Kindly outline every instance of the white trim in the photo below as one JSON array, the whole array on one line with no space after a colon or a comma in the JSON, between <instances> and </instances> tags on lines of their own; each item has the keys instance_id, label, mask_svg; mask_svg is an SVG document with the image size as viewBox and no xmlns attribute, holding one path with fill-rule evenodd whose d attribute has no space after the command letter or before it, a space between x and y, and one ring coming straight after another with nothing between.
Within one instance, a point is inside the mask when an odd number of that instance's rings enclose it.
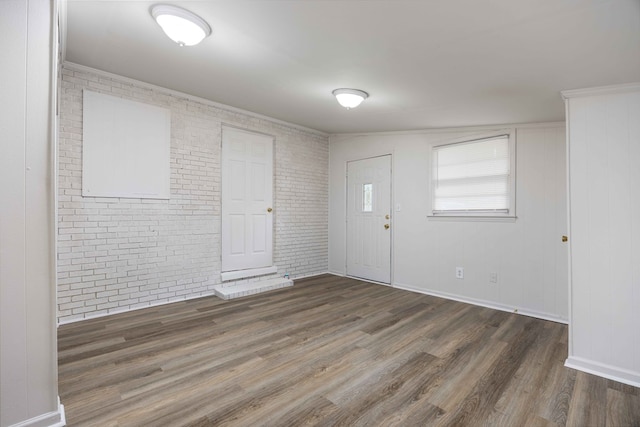
<instances>
[{"instance_id":1,"label":"white trim","mask_svg":"<svg viewBox=\"0 0 640 427\"><path fill-rule=\"evenodd\" d=\"M201 298L215 296L215 290L210 290L197 295L191 295L163 301L155 301L149 305L130 307L121 307L110 309L105 313L89 313L84 317L65 320L59 320L58 325L62 325L76 323L81 321L105 317L117 314L126 313L138 310L169 304L185 301Z\"/></svg>"},{"instance_id":2,"label":"white trim","mask_svg":"<svg viewBox=\"0 0 640 427\"><path fill-rule=\"evenodd\" d=\"M567 126L565 127L566 165L566 195L567 217L568 246L567 255L567 269L568 267L567 276L568 308L569 327L568 330L568 354L573 354L573 337L572 298L573 291L572 272L572 249L571 238L572 234L571 223L571 181L570 164L571 154L570 144L571 146L569 121L570 115L570 106L568 101L565 97L565 116L567 120Z\"/></svg>"},{"instance_id":3,"label":"white trim","mask_svg":"<svg viewBox=\"0 0 640 427\"><path fill-rule=\"evenodd\" d=\"M258 268L242 270L230 271L221 273L221 281L223 282L245 278L249 277L253 277L276 273L278 270L277 266L272 266L270 267Z\"/></svg>"},{"instance_id":4,"label":"white trim","mask_svg":"<svg viewBox=\"0 0 640 427\"><path fill-rule=\"evenodd\" d=\"M129 83L165 94L174 96L217 108L232 113L238 113L291 129L324 137L329 137L327 133L267 116L227 105L203 98L181 92L138 80L122 76L82 65L67 61L64 61L63 66L69 70L93 73L108 78L117 80L123 82Z\"/></svg>"},{"instance_id":5,"label":"white trim","mask_svg":"<svg viewBox=\"0 0 640 427\"><path fill-rule=\"evenodd\" d=\"M483 300L475 299L452 294L445 293L419 288L409 285L394 283L390 286L398 289L442 298L461 302L493 309L527 316L563 324L568 324L568 319L548 313L533 311L518 307L517 308ZM346 277L366 282L388 286L387 284L383 283L370 281L363 279L346 275L341 273L329 271L328 273L340 277Z\"/></svg>"},{"instance_id":6,"label":"white trim","mask_svg":"<svg viewBox=\"0 0 640 427\"><path fill-rule=\"evenodd\" d=\"M578 370L629 385L636 387L640 387L640 373L631 371L613 366L592 361L578 357L569 356L566 360L564 365L569 368Z\"/></svg>"},{"instance_id":7,"label":"white trim","mask_svg":"<svg viewBox=\"0 0 640 427\"><path fill-rule=\"evenodd\" d=\"M61 65L65 62L66 58L67 34L67 0L58 0L57 2L58 10L58 23L55 24L59 26L60 38L59 42L60 56L59 60ZM55 34L55 39L58 40L58 34ZM56 52L56 58L58 58L58 52ZM58 45L57 41L55 44Z\"/></svg>"},{"instance_id":8,"label":"white trim","mask_svg":"<svg viewBox=\"0 0 640 427\"><path fill-rule=\"evenodd\" d=\"M358 136L385 136L408 135L427 135L436 134L457 133L481 131L498 131L501 129L528 129L551 128L565 127L565 121L560 122L526 123L484 125L478 126L458 127L428 128L416 130L398 131L374 132L335 133L330 135L335 142L335 137L348 137L350 138Z\"/></svg>"},{"instance_id":9,"label":"white trim","mask_svg":"<svg viewBox=\"0 0 640 427\"><path fill-rule=\"evenodd\" d=\"M313 273L306 275L298 276L294 277L290 277L291 280L297 280L310 278L328 274L334 274L328 271L324 271L326 272L314 273Z\"/></svg>"},{"instance_id":10,"label":"white trim","mask_svg":"<svg viewBox=\"0 0 640 427\"><path fill-rule=\"evenodd\" d=\"M222 120L221 125L223 132L225 127L231 130L242 132L253 135L261 135L272 138L275 143L276 135L257 130L255 130L242 126L234 124L231 122L228 123Z\"/></svg>"},{"instance_id":11,"label":"white trim","mask_svg":"<svg viewBox=\"0 0 640 427\"><path fill-rule=\"evenodd\" d=\"M346 275L342 276L344 277L356 280L373 284L380 285L388 287L394 287L389 283L376 281L368 279L355 276Z\"/></svg>"},{"instance_id":12,"label":"white trim","mask_svg":"<svg viewBox=\"0 0 640 427\"><path fill-rule=\"evenodd\" d=\"M392 286L395 288L419 293L461 302L507 312L523 315L540 319L564 324L568 324L568 320L559 316L548 313L534 311L521 307L517 307L509 306L489 301L472 298L436 291L419 288L413 286L400 284L397 283Z\"/></svg>"},{"instance_id":13,"label":"white trim","mask_svg":"<svg viewBox=\"0 0 640 427\"><path fill-rule=\"evenodd\" d=\"M640 82L635 82L633 83L623 84L588 88L568 90L561 91L561 96L566 100L570 98L605 95L620 93L626 93L640 91Z\"/></svg>"},{"instance_id":14,"label":"white trim","mask_svg":"<svg viewBox=\"0 0 640 427\"><path fill-rule=\"evenodd\" d=\"M60 402L60 398L58 396L58 406L56 411L49 412L15 424L14 424L9 427L62 427L66 425L66 421L64 407Z\"/></svg>"},{"instance_id":15,"label":"white trim","mask_svg":"<svg viewBox=\"0 0 640 427\"><path fill-rule=\"evenodd\" d=\"M375 281L363 278L358 277L336 272L329 271L327 274L330 274L335 276L347 278L356 280L369 283L380 285L388 287L394 287L394 286L388 283Z\"/></svg>"},{"instance_id":16,"label":"white trim","mask_svg":"<svg viewBox=\"0 0 640 427\"><path fill-rule=\"evenodd\" d=\"M454 138L449 140L438 141L432 145L431 149L457 144L472 144L487 139L492 139L507 136L510 140L513 134L515 138L516 128L514 127L504 127L499 129L483 131L484 132Z\"/></svg>"},{"instance_id":17,"label":"white trim","mask_svg":"<svg viewBox=\"0 0 640 427\"><path fill-rule=\"evenodd\" d=\"M450 221L455 222L460 221L467 222L471 221L484 222L514 222L519 218L516 216L511 216L507 215L503 216L498 215L492 216L488 216L484 214L479 214L475 215L471 214L462 214L456 215L450 214L452 215L426 215L429 221L435 220L440 221Z\"/></svg>"},{"instance_id":18,"label":"white trim","mask_svg":"<svg viewBox=\"0 0 640 427\"><path fill-rule=\"evenodd\" d=\"M85 317L81 318L76 318L58 322L58 326L68 324L76 323L82 321L111 316L112 315L124 313L164 305L201 298L210 297L215 297L216 295L214 290L212 290L201 294L189 296L184 298L168 300L168 301L155 302L146 306L116 308L106 313L93 314L89 314ZM326 272L314 273L307 275L293 277L290 277L291 280L295 280L319 276L326 274L331 274L339 276L343 276L327 271Z\"/></svg>"}]
</instances>

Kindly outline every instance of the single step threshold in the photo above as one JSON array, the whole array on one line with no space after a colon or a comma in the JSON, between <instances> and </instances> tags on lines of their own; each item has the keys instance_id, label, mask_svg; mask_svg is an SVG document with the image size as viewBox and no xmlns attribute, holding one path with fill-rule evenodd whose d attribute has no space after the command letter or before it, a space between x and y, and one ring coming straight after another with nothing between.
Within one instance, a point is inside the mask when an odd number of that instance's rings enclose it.
<instances>
[{"instance_id":1,"label":"single step threshold","mask_svg":"<svg viewBox=\"0 0 640 427\"><path fill-rule=\"evenodd\" d=\"M227 284L223 285L218 285L214 287L215 295L220 298L226 300L238 298L278 289L293 286L293 281L286 278L275 278L275 279L232 285Z\"/></svg>"},{"instance_id":2,"label":"single step threshold","mask_svg":"<svg viewBox=\"0 0 640 427\"><path fill-rule=\"evenodd\" d=\"M277 273L277 266L271 266L269 267L241 270L225 272L221 273L221 278L222 282L242 279L243 278L253 277Z\"/></svg>"}]
</instances>

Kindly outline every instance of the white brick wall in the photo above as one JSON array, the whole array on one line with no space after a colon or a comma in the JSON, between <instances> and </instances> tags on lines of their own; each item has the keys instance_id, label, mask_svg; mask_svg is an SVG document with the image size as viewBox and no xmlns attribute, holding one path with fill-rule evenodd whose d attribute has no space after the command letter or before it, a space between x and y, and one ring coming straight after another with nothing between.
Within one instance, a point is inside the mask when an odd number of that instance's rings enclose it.
<instances>
[{"instance_id":1,"label":"white brick wall","mask_svg":"<svg viewBox=\"0 0 640 427\"><path fill-rule=\"evenodd\" d=\"M326 272L328 267L328 138L274 121L225 109L156 87L72 65L65 65L62 72L58 162L59 167L58 242L58 318L61 323L147 306L212 294L212 287L220 282L220 249L221 175L220 160L221 128L223 123L269 134L275 137L275 203L274 261L283 275L287 271L292 278ZM82 162L82 93L83 88L171 109L171 200L100 198L84 198L81 194Z\"/></svg>"}]
</instances>

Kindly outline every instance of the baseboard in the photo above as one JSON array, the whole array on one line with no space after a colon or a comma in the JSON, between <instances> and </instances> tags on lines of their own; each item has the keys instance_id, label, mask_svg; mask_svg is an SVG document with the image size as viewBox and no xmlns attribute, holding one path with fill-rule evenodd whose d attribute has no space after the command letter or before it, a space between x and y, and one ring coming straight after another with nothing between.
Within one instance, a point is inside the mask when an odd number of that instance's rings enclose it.
<instances>
[{"instance_id":1,"label":"baseboard","mask_svg":"<svg viewBox=\"0 0 640 427\"><path fill-rule=\"evenodd\" d=\"M565 362L565 366L591 374L636 387L640 387L640 373L631 371L613 366L573 356L569 356Z\"/></svg>"},{"instance_id":2,"label":"baseboard","mask_svg":"<svg viewBox=\"0 0 640 427\"><path fill-rule=\"evenodd\" d=\"M292 276L291 279L294 280L306 279L309 278L321 276L322 275L331 274L333 274L327 271L326 271L324 272L314 273L305 275L297 276Z\"/></svg>"},{"instance_id":3,"label":"baseboard","mask_svg":"<svg viewBox=\"0 0 640 427\"><path fill-rule=\"evenodd\" d=\"M82 318L76 318L68 320L58 321L58 326L74 323L87 320L110 316L112 315L134 311L179 302L212 296L215 296L215 290L204 292L198 295L193 295L157 302L152 303L148 305L113 309L106 313L92 314L88 314Z\"/></svg>"},{"instance_id":4,"label":"baseboard","mask_svg":"<svg viewBox=\"0 0 640 427\"><path fill-rule=\"evenodd\" d=\"M336 272L330 271L326 274L331 274L340 277L346 277L350 278L364 282L381 285L386 286L390 286L392 285L388 283L375 281L358 277L352 276L348 276L347 274Z\"/></svg>"},{"instance_id":5,"label":"baseboard","mask_svg":"<svg viewBox=\"0 0 640 427\"><path fill-rule=\"evenodd\" d=\"M57 410L52 412L46 413L18 423L9 427L61 427L66 425L66 421L64 409L64 405L61 404L58 396L58 406Z\"/></svg>"},{"instance_id":6,"label":"baseboard","mask_svg":"<svg viewBox=\"0 0 640 427\"><path fill-rule=\"evenodd\" d=\"M346 277L346 274L343 272L341 272L329 270L327 273L330 274L337 276L344 277Z\"/></svg>"},{"instance_id":7,"label":"baseboard","mask_svg":"<svg viewBox=\"0 0 640 427\"><path fill-rule=\"evenodd\" d=\"M423 289L408 285L396 283L392 283L391 287L404 290L438 297L457 301L498 310L513 313L564 324L568 324L568 319L548 313L537 312L520 307L513 307L504 305L489 301L470 298L458 295ZM359 278L353 278L361 281L388 286L387 284L367 280ZM330 271L327 273L342 277L350 277L340 272Z\"/></svg>"},{"instance_id":8,"label":"baseboard","mask_svg":"<svg viewBox=\"0 0 640 427\"><path fill-rule=\"evenodd\" d=\"M568 324L568 319L548 313L538 312L520 307L513 307L489 301L471 298L458 295L423 289L408 285L398 284L397 283L392 286L396 288L452 300L493 309L527 316L559 323Z\"/></svg>"},{"instance_id":9,"label":"baseboard","mask_svg":"<svg viewBox=\"0 0 640 427\"><path fill-rule=\"evenodd\" d=\"M211 296L216 296L215 291L211 290L210 292L205 292L201 294L197 295L188 296L184 298L174 299L155 303L144 306L135 307L131 308L115 309L107 313L93 314L89 314L82 318L77 318L58 322L58 326L74 323L86 320L94 319L137 310L184 301ZM322 272L318 273L314 273L306 275L291 277L292 280L307 278L318 276L325 274L334 274L329 272Z\"/></svg>"}]
</instances>

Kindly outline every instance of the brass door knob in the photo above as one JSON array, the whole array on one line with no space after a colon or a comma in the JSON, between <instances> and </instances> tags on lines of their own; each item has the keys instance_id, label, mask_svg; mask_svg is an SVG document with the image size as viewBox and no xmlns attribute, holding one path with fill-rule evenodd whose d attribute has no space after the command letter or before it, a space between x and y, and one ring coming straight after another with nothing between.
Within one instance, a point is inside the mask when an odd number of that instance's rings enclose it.
<instances>
[{"instance_id":1,"label":"brass door knob","mask_svg":"<svg viewBox=\"0 0 640 427\"><path fill-rule=\"evenodd\" d=\"M268 209L267 207L267 212L271 213L273 209L270 207Z\"/></svg>"},{"instance_id":2,"label":"brass door knob","mask_svg":"<svg viewBox=\"0 0 640 427\"><path fill-rule=\"evenodd\" d=\"M384 228L387 229L391 228L390 227L390 225L388 224L384 224Z\"/></svg>"},{"instance_id":3,"label":"brass door knob","mask_svg":"<svg viewBox=\"0 0 640 427\"><path fill-rule=\"evenodd\" d=\"M563 235L562 238L562 242L566 242L568 241L568 237L565 235Z\"/></svg>"}]
</instances>

